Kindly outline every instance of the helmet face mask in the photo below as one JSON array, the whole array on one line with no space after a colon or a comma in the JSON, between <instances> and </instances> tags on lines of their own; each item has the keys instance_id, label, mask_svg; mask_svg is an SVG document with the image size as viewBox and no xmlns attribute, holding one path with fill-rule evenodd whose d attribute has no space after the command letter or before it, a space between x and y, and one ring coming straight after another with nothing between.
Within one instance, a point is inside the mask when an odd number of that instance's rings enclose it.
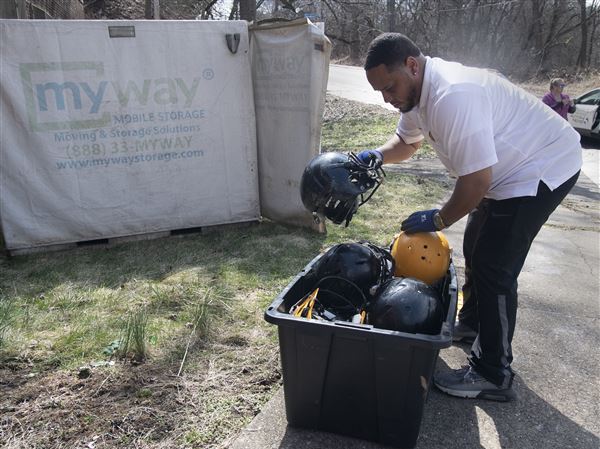
<instances>
[{"instance_id":1,"label":"helmet face mask","mask_svg":"<svg viewBox=\"0 0 600 449\"><path fill-rule=\"evenodd\" d=\"M334 224L339 224L346 222L347 225L358 208L359 203L355 198L345 201L343 201L331 196L323 207L323 215L331 220Z\"/></svg>"},{"instance_id":2,"label":"helmet face mask","mask_svg":"<svg viewBox=\"0 0 600 449\"><path fill-rule=\"evenodd\" d=\"M305 169L301 181L301 193L302 201L306 208L312 212L316 221L322 221L324 216L336 224L345 223L346 227L359 207L370 199L381 183L384 175L380 162L372 161L368 164L363 163L353 153L347 154L331 152L321 154L312 159ZM370 191L369 195L365 196Z\"/></svg>"},{"instance_id":3,"label":"helmet face mask","mask_svg":"<svg viewBox=\"0 0 600 449\"><path fill-rule=\"evenodd\" d=\"M365 309L372 297L392 276L394 267L392 258L388 251L366 242L340 244L333 246L324 253L314 265L307 276L312 279L313 288L319 288L317 300L322 308L338 319L347 320Z\"/></svg>"}]
</instances>

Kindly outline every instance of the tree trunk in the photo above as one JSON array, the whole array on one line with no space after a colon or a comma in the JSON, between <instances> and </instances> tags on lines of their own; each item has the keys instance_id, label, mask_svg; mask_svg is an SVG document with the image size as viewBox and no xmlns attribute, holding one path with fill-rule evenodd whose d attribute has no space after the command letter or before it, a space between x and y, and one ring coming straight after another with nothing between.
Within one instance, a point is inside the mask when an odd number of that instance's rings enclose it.
<instances>
[{"instance_id":1,"label":"tree trunk","mask_svg":"<svg viewBox=\"0 0 600 449\"><path fill-rule=\"evenodd\" d=\"M531 21L529 24L529 29L527 41L527 46L532 45L536 51L541 52L543 45L543 32L542 28L544 3L540 0L530 0L531 10Z\"/></svg>"},{"instance_id":2,"label":"tree trunk","mask_svg":"<svg viewBox=\"0 0 600 449\"><path fill-rule=\"evenodd\" d=\"M14 0L5 0L1 2L0 3L0 18L17 18L17 9L16 4Z\"/></svg>"},{"instance_id":3,"label":"tree trunk","mask_svg":"<svg viewBox=\"0 0 600 449\"><path fill-rule=\"evenodd\" d=\"M233 2L231 11L229 16L229 20L237 20L239 16L239 0L234 0Z\"/></svg>"},{"instance_id":4,"label":"tree trunk","mask_svg":"<svg viewBox=\"0 0 600 449\"><path fill-rule=\"evenodd\" d=\"M240 18L241 20L254 21L256 17L256 0L240 0L239 4Z\"/></svg>"},{"instance_id":5,"label":"tree trunk","mask_svg":"<svg viewBox=\"0 0 600 449\"><path fill-rule=\"evenodd\" d=\"M351 31L350 56L350 60L354 63L358 63L361 59L361 47L360 34L359 11L353 6L350 10L351 18Z\"/></svg>"},{"instance_id":6,"label":"tree trunk","mask_svg":"<svg viewBox=\"0 0 600 449\"><path fill-rule=\"evenodd\" d=\"M578 0L579 5L580 9L580 23L581 39L578 56L577 63L578 68L586 68L588 64L587 57L588 30L586 0Z\"/></svg>"},{"instance_id":7,"label":"tree trunk","mask_svg":"<svg viewBox=\"0 0 600 449\"><path fill-rule=\"evenodd\" d=\"M388 31L393 33L396 29L396 9L395 0L387 0L387 4L388 26Z\"/></svg>"},{"instance_id":8,"label":"tree trunk","mask_svg":"<svg viewBox=\"0 0 600 449\"><path fill-rule=\"evenodd\" d=\"M598 28L599 23L598 8L600 8L600 5L595 5L594 2L591 8L590 13L593 17L590 28L591 28L590 34L590 38L588 50L588 64L593 65L594 44L596 41L596 32Z\"/></svg>"},{"instance_id":9,"label":"tree trunk","mask_svg":"<svg viewBox=\"0 0 600 449\"><path fill-rule=\"evenodd\" d=\"M22 19L28 19L27 14L25 0L17 0L17 18Z\"/></svg>"},{"instance_id":10,"label":"tree trunk","mask_svg":"<svg viewBox=\"0 0 600 449\"><path fill-rule=\"evenodd\" d=\"M156 20L160 20L160 0L153 0L153 7L154 5L153 12L153 18Z\"/></svg>"}]
</instances>

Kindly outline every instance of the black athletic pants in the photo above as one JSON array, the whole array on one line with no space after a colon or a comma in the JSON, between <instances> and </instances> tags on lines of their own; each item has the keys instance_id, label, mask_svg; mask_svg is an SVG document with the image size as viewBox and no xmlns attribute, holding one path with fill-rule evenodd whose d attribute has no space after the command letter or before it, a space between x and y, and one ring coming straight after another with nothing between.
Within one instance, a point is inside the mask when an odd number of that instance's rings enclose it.
<instances>
[{"instance_id":1,"label":"black athletic pants","mask_svg":"<svg viewBox=\"0 0 600 449\"><path fill-rule=\"evenodd\" d=\"M542 181L538 187L537 195L533 197L520 197L503 200L484 199L469 215L464 235L463 248L465 259L465 283L463 287L464 304L459 314L459 321L479 332L472 347L469 362L483 377L497 385L507 387L512 384L513 373L510 366L513 358L511 346L517 314L517 279L533 241L542 226L575 184L579 176L579 172L552 192Z\"/></svg>"}]
</instances>

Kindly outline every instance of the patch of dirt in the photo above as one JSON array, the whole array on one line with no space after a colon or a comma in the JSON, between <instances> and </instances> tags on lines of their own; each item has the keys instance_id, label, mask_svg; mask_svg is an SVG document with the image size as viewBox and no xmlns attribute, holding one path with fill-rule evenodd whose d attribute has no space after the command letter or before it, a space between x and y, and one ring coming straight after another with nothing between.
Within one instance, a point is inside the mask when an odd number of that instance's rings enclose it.
<instances>
[{"instance_id":1,"label":"patch of dirt","mask_svg":"<svg viewBox=\"0 0 600 449\"><path fill-rule=\"evenodd\" d=\"M274 344L269 347L259 347L251 339L235 335L225 335L222 340L204 346L197 346L190 352L187 367L181 376L177 376L180 361L169 362L158 358L139 365L118 362L114 365L88 366L84 369L48 371L37 373L31 371L32 364L23 360L13 359L0 366L0 439L5 449L40 448L178 448L187 447L220 448L237 435L238 431L255 416L280 385L278 347Z\"/></svg>"},{"instance_id":2,"label":"patch of dirt","mask_svg":"<svg viewBox=\"0 0 600 449\"><path fill-rule=\"evenodd\" d=\"M365 104L328 94L326 97L323 119L324 123L331 122L335 122L345 118L362 119L366 119L371 118L376 115L387 116L399 116L398 113L376 105ZM390 130L391 134L394 130Z\"/></svg>"},{"instance_id":3,"label":"patch of dirt","mask_svg":"<svg viewBox=\"0 0 600 449\"><path fill-rule=\"evenodd\" d=\"M5 369L0 371L1 379L8 379L0 384L2 399L0 403L0 437L8 447L87 447L102 444L117 447L144 436L148 441L163 439L177 427L177 412L178 407L176 391L181 380L167 376L155 366L150 364L137 366L120 366L92 369L89 378L80 379L77 371L59 371L34 374L26 367L20 367L9 372Z\"/></svg>"}]
</instances>

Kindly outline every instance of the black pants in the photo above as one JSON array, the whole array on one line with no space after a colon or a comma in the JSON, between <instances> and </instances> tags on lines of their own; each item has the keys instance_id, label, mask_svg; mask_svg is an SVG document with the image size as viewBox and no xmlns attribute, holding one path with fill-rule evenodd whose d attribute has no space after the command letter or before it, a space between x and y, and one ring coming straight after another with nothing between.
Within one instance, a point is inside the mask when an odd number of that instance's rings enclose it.
<instances>
[{"instance_id":1,"label":"black pants","mask_svg":"<svg viewBox=\"0 0 600 449\"><path fill-rule=\"evenodd\" d=\"M513 373L510 366L513 358L511 344L515 327L517 310L517 280L533 241L542 226L575 184L579 176L579 172L552 192L542 181L538 187L537 195L533 197L520 197L503 200L484 199L469 215L464 235L463 248L465 259L465 283L463 287L464 304L459 314L459 321L480 332L471 349L469 362L483 377L499 386L507 387L512 383Z\"/></svg>"}]
</instances>

